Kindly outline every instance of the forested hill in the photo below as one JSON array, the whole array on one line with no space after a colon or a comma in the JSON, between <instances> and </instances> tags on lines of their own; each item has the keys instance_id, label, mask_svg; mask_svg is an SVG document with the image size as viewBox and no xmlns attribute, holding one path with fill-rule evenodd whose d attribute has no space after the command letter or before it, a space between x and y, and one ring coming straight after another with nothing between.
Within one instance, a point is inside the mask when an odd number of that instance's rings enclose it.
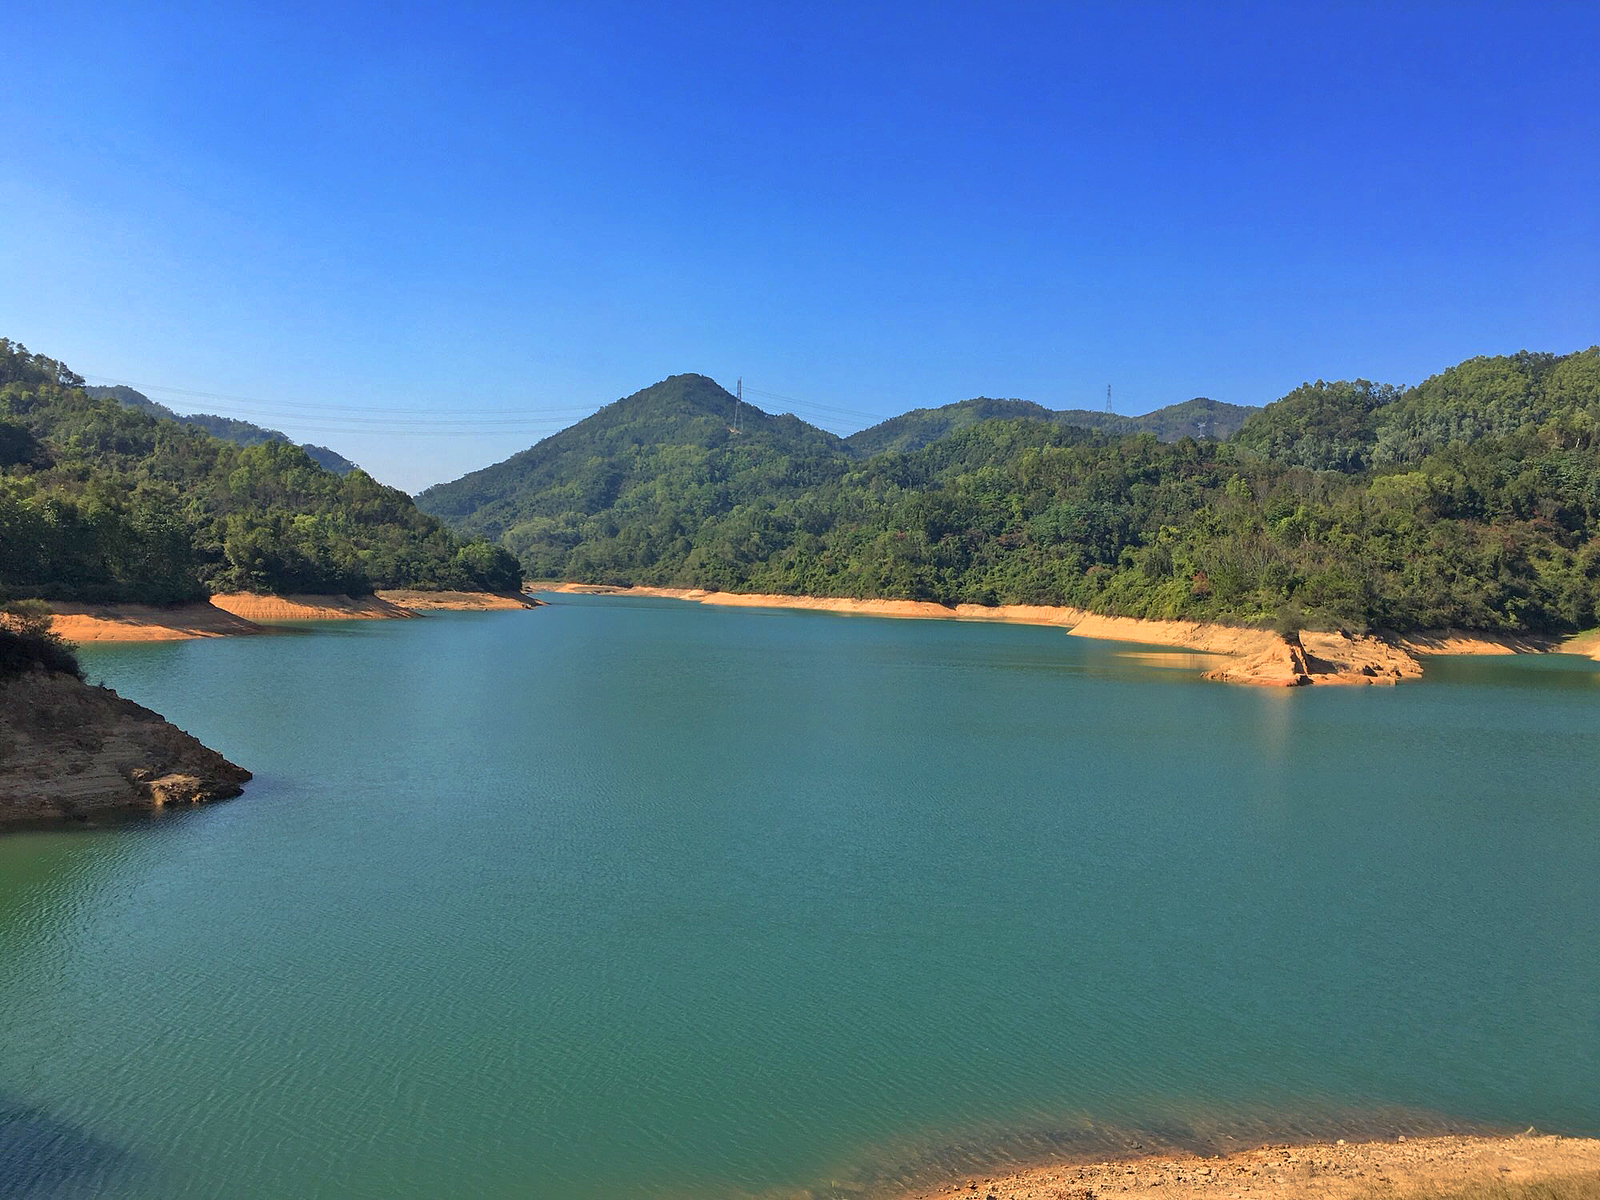
<instances>
[{"instance_id":1,"label":"forested hill","mask_svg":"<svg viewBox=\"0 0 1600 1200\"><path fill-rule=\"evenodd\" d=\"M728 432L731 397L701 376L680 376L651 388L492 468L425 492L420 502L464 530L493 537L520 556L530 577L953 602L1066 604L1137 616L1342 627L1564 630L1594 627L1600 598L1600 348L1567 355L1527 354L1469 360L1407 390L1359 381L1307 384L1254 414L1225 442L1094 432L1029 415L976 420L910 453L860 455L800 421L750 412L743 435Z\"/></svg>"},{"instance_id":2,"label":"forested hill","mask_svg":"<svg viewBox=\"0 0 1600 1200\"><path fill-rule=\"evenodd\" d=\"M113 399L129 407L200 429L214 436L246 446L270 442L294 444L288 436L280 431L265 428L243 420L212 414L181 414L126 385L86 386L83 390L92 397ZM322 467L336 474L345 474L357 468L355 464L329 448L304 442L298 447Z\"/></svg>"},{"instance_id":3,"label":"forested hill","mask_svg":"<svg viewBox=\"0 0 1600 1200\"><path fill-rule=\"evenodd\" d=\"M734 396L704 375L677 375L606 406L582 421L497 464L423 491L417 498L419 506L467 533L499 540L530 561L550 562L550 551L573 541L572 515L606 512L629 528L626 536L687 552L701 523L747 495L786 497L837 477L854 457L840 438L789 415L773 416L747 402L737 407Z\"/></svg>"},{"instance_id":4,"label":"forested hill","mask_svg":"<svg viewBox=\"0 0 1600 1200\"><path fill-rule=\"evenodd\" d=\"M1235 433L1256 409L1200 397L1134 417L1086 410L1052 410L1028 401L978 398L936 408L914 410L848 436L845 441L855 451L865 456L890 451L909 453L978 421L994 419L1031 419L1116 434L1149 432L1162 441L1175 441L1182 437L1223 439Z\"/></svg>"},{"instance_id":5,"label":"forested hill","mask_svg":"<svg viewBox=\"0 0 1600 1200\"><path fill-rule=\"evenodd\" d=\"M0 338L0 601L20 597L165 603L233 590L359 594L381 586L507 590L520 586L520 572L513 556L484 542L466 543L396 489L382 486L357 468L342 476L326 471L296 446L274 440L244 446L86 392L81 378L56 361Z\"/></svg>"}]
</instances>

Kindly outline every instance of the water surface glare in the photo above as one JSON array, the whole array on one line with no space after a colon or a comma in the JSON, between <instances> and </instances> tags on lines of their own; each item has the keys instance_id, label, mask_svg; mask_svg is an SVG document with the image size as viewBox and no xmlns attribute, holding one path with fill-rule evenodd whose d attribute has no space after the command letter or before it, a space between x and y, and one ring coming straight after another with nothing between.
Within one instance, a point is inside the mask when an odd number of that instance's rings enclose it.
<instances>
[{"instance_id":1,"label":"water surface glare","mask_svg":"<svg viewBox=\"0 0 1600 1200\"><path fill-rule=\"evenodd\" d=\"M113 829L0 837L0 1195L178 1197L560 1196L571 1200L848 1194L986 1161L1093 1144L1460 1121L1600 1134L1600 667L1574 658L1440 660L1413 686L1291 693L1205 684L1183 669L1049 629L711 608L678 602L562 597L543 610L325 624L279 636L88 650L89 674L164 714L258 774L241 800Z\"/></svg>"}]
</instances>

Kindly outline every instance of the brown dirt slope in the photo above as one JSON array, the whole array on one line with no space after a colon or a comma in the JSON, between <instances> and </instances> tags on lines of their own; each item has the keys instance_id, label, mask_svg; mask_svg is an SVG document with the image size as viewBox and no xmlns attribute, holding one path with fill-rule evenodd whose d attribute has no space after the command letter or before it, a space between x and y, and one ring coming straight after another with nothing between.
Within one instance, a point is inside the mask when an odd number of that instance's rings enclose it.
<instances>
[{"instance_id":1,"label":"brown dirt slope","mask_svg":"<svg viewBox=\"0 0 1600 1200\"><path fill-rule=\"evenodd\" d=\"M33 671L0 683L0 826L88 819L98 814L154 810L167 805L203 803L239 795L250 774L152 712L106 688L89 686L67 675Z\"/></svg>"},{"instance_id":2,"label":"brown dirt slope","mask_svg":"<svg viewBox=\"0 0 1600 1200\"><path fill-rule=\"evenodd\" d=\"M444 591L421 591L409 589L381 589L375 593L379 599L414 612L435 611L479 611L523 609L537 607L541 602L523 595L486 592Z\"/></svg>"},{"instance_id":3,"label":"brown dirt slope","mask_svg":"<svg viewBox=\"0 0 1600 1200\"><path fill-rule=\"evenodd\" d=\"M259 625L207 603L196 603L165 607L130 604L100 604L90 605L53 601L50 606L54 614L51 631L74 643L144 641L163 641L260 633Z\"/></svg>"},{"instance_id":4,"label":"brown dirt slope","mask_svg":"<svg viewBox=\"0 0 1600 1200\"><path fill-rule=\"evenodd\" d=\"M208 602L163 607L131 604L84 604L56 601L49 604L55 616L51 629L70 642L146 642L261 633L265 624L288 621L350 619L404 619L429 610L476 611L535 608L541 603L529 597L482 592L424 592L411 590L384 591L365 597L236 593L212 597Z\"/></svg>"},{"instance_id":5,"label":"brown dirt slope","mask_svg":"<svg viewBox=\"0 0 1600 1200\"><path fill-rule=\"evenodd\" d=\"M1514 1137L1442 1136L1356 1144L1332 1143L1265 1147L1214 1158L1180 1155L1036 1167L1011 1173L974 1177L908 1195L903 1200L955 1200L960 1197L988 1200L1102 1200L1147 1197L1158 1200L1394 1200L1409 1197L1480 1197L1484 1200L1534 1200L1540 1181L1552 1181L1551 1198L1600 1198L1600 1140L1529 1135Z\"/></svg>"},{"instance_id":6,"label":"brown dirt slope","mask_svg":"<svg viewBox=\"0 0 1600 1200\"><path fill-rule=\"evenodd\" d=\"M375 596L313 595L308 594L276 595L245 593L213 595L209 602L215 607L250 622L391 618L409 618L417 615L408 609Z\"/></svg>"}]
</instances>

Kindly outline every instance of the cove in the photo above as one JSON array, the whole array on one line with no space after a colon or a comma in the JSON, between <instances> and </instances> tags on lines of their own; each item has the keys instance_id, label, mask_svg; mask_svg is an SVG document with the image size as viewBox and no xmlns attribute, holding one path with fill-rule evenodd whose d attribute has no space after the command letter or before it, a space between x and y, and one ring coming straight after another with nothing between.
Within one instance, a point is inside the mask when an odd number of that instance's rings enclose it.
<instances>
[{"instance_id":1,"label":"cove","mask_svg":"<svg viewBox=\"0 0 1600 1200\"><path fill-rule=\"evenodd\" d=\"M871 1195L967 1164L1108 1141L1481 1124L1600 1133L1600 665L1567 657L1429 661L1423 682L1403 688L1281 692L1210 685L1131 646L1076 640L1051 629L710 608L668 600L551 596L548 609L308 626L280 636L86 649L86 670L256 772L241 800L112 829L0 837L0 1193L169 1197L544 1195L587 1198Z\"/></svg>"}]
</instances>

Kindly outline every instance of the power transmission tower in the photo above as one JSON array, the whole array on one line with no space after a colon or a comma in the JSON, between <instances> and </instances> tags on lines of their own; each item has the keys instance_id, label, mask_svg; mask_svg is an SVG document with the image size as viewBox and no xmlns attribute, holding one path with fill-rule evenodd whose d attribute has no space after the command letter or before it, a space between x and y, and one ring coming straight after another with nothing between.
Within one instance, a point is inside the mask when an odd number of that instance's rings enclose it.
<instances>
[{"instance_id":1,"label":"power transmission tower","mask_svg":"<svg viewBox=\"0 0 1600 1200\"><path fill-rule=\"evenodd\" d=\"M736 412L733 432L737 433L742 432L742 376L736 381Z\"/></svg>"},{"instance_id":2,"label":"power transmission tower","mask_svg":"<svg viewBox=\"0 0 1600 1200\"><path fill-rule=\"evenodd\" d=\"M1106 390L1106 405L1105 410L1109 415L1112 411L1112 403L1111 399L1112 389L1109 383Z\"/></svg>"}]
</instances>

